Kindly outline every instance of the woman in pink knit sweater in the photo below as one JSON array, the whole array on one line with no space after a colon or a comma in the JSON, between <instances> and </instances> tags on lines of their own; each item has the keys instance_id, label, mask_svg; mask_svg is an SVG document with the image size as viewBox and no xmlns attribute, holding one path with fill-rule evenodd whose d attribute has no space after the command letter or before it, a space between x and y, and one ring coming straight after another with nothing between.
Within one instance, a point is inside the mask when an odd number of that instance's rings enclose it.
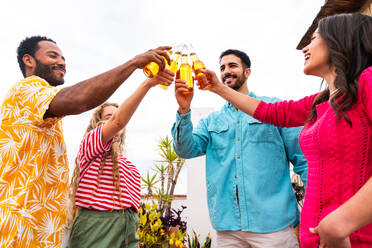
<instances>
[{"instance_id":1,"label":"woman in pink knit sweater","mask_svg":"<svg viewBox=\"0 0 372 248\"><path fill-rule=\"evenodd\" d=\"M299 138L300 145L308 163L308 175L304 206L301 215L301 223L300 232L302 248L327 247L372 247L372 162L372 17L360 14L343 14L322 19L309 44L303 50L305 57L304 73L321 77L327 82L327 89L314 95L309 96L297 101L286 101L270 104L239 93L222 84L214 73L208 70L203 71L211 76L213 85L211 91L221 96L243 111L261 121L284 127L304 126Z\"/></svg>"}]
</instances>

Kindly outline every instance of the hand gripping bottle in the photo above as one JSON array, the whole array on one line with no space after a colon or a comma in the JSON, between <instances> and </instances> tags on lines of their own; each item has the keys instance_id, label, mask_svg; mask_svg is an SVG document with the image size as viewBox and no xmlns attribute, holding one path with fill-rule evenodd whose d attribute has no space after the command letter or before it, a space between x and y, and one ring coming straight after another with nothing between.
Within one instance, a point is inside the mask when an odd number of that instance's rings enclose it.
<instances>
[{"instance_id":1,"label":"hand gripping bottle","mask_svg":"<svg viewBox=\"0 0 372 248\"><path fill-rule=\"evenodd\" d=\"M174 73L176 73L178 68L178 63L180 56L181 58L181 53L178 51L174 53L170 50L168 50L166 51L171 59L171 64L169 65L166 59L163 56L164 62L165 60L166 69L170 70ZM153 77L157 75L159 71L159 66L158 64L154 62L150 62L150 63L146 65L143 69L143 71L148 78L149 78ZM162 85L160 84L158 85L164 89L168 89L168 86ZM173 53L173 57L172 56Z\"/></svg>"},{"instance_id":2,"label":"hand gripping bottle","mask_svg":"<svg viewBox=\"0 0 372 248\"><path fill-rule=\"evenodd\" d=\"M207 74L203 73L199 70L204 69L205 69L205 66L203 62L199 60L199 59L196 53L195 54L194 52L190 54L191 59L193 63L192 68L195 75L195 79L197 80L199 85L199 89L208 89L210 86L211 88L210 80L210 76Z\"/></svg>"},{"instance_id":3,"label":"hand gripping bottle","mask_svg":"<svg viewBox=\"0 0 372 248\"><path fill-rule=\"evenodd\" d=\"M169 53L168 53L171 58L171 63L169 66L167 62L166 65L166 69L167 69L171 70L175 75L178 69L178 62L181 56L181 53L178 51L177 51L173 54L172 50L171 52L170 50ZM163 85L159 84L160 87L166 90L168 89L168 86ZM174 54L173 55L173 56L170 55Z\"/></svg>"}]
</instances>

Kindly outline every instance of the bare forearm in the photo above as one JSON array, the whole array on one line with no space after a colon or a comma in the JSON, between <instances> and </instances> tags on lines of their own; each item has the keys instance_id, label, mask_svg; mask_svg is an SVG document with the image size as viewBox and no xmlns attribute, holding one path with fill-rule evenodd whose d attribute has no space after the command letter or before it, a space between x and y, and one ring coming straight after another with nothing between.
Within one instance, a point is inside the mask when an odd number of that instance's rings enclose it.
<instances>
[{"instance_id":1,"label":"bare forearm","mask_svg":"<svg viewBox=\"0 0 372 248\"><path fill-rule=\"evenodd\" d=\"M178 110L179 114L185 114L189 112L190 112L190 106L186 107L179 107Z\"/></svg>"},{"instance_id":2,"label":"bare forearm","mask_svg":"<svg viewBox=\"0 0 372 248\"><path fill-rule=\"evenodd\" d=\"M235 106L235 107L244 112L252 116L253 116L254 113L257 107L260 102L260 100L254 98L240 93L223 84L221 84L213 90L212 91L219 95Z\"/></svg>"},{"instance_id":3,"label":"bare forearm","mask_svg":"<svg viewBox=\"0 0 372 248\"><path fill-rule=\"evenodd\" d=\"M152 61L159 65L160 73L164 70L165 66L164 57L170 62L169 54L165 51L172 48L168 46L162 46L155 49L151 49L144 53L137 55L132 59L126 63L111 70L67 88L61 90L53 99L49 106L44 118L64 116L65 115L78 114L91 109L99 105L108 99L113 93L133 72L136 68L142 68Z\"/></svg>"},{"instance_id":4,"label":"bare forearm","mask_svg":"<svg viewBox=\"0 0 372 248\"><path fill-rule=\"evenodd\" d=\"M109 98L115 91L133 72L137 68L133 60L131 60L126 63L111 70L103 73L74 85L63 89L59 92L53 100L50 105L48 114L51 116L61 116L81 113L91 109L101 104Z\"/></svg>"},{"instance_id":5,"label":"bare forearm","mask_svg":"<svg viewBox=\"0 0 372 248\"><path fill-rule=\"evenodd\" d=\"M120 106L118 111L115 115L114 121L116 121L120 124L121 128L122 128L127 125L133 114L151 87L152 86L148 85L146 81L144 81L129 98L126 99Z\"/></svg>"},{"instance_id":6,"label":"bare forearm","mask_svg":"<svg viewBox=\"0 0 372 248\"><path fill-rule=\"evenodd\" d=\"M103 130L103 142L105 143L118 133L122 129L127 125L134 113L145 96L151 87L145 80L136 90L133 94L124 101L119 107L119 108L112 118L104 125Z\"/></svg>"}]
</instances>

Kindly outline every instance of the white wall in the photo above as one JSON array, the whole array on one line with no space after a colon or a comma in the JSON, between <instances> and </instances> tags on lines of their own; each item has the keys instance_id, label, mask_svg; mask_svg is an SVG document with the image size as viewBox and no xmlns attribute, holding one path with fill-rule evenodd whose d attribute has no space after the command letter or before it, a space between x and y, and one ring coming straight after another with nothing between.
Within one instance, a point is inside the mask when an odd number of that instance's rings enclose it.
<instances>
[{"instance_id":1,"label":"white wall","mask_svg":"<svg viewBox=\"0 0 372 248\"><path fill-rule=\"evenodd\" d=\"M212 238L212 247L216 247L216 239L215 232L212 227L210 222L208 209L207 204L206 190L205 161L205 156L186 160L184 167L187 168L187 214L188 234L191 235L193 230L200 235L200 242L203 243L208 233L210 233ZM200 119L208 114L214 110L211 108L193 108L191 113L192 113L191 119L195 127Z\"/></svg>"},{"instance_id":2,"label":"white wall","mask_svg":"<svg viewBox=\"0 0 372 248\"><path fill-rule=\"evenodd\" d=\"M210 232L212 239L212 247L216 247L216 239L215 232L212 227L210 222L208 209L207 204L206 190L205 169L205 156L202 157L186 160L187 174L187 222L188 234L191 235L193 230L200 235L201 242L204 242L206 236Z\"/></svg>"}]
</instances>

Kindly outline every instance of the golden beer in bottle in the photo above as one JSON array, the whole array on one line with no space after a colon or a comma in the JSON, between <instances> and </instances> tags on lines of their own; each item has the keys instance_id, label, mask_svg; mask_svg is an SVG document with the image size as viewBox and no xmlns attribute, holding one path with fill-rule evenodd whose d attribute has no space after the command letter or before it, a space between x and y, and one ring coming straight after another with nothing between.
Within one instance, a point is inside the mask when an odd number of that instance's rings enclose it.
<instances>
[{"instance_id":1,"label":"golden beer in bottle","mask_svg":"<svg viewBox=\"0 0 372 248\"><path fill-rule=\"evenodd\" d=\"M188 62L188 55L186 54L182 54L181 60L181 64L179 70L179 78L186 81L186 85L191 89L189 91L184 93L184 94L188 94L192 93L193 89L193 82L192 73L192 69Z\"/></svg>"},{"instance_id":2,"label":"golden beer in bottle","mask_svg":"<svg viewBox=\"0 0 372 248\"><path fill-rule=\"evenodd\" d=\"M209 75L201 72L200 70L203 69L205 69L205 66L203 62L199 60L199 59L196 53L191 53L190 56L193 63L192 68L194 72L195 76L195 78L198 82L199 86L199 89L207 89L212 86L209 84L210 79Z\"/></svg>"},{"instance_id":3,"label":"golden beer in bottle","mask_svg":"<svg viewBox=\"0 0 372 248\"><path fill-rule=\"evenodd\" d=\"M159 71L159 66L158 64L154 62L150 62L150 63L146 65L143 69L144 74L149 78L150 78L157 75Z\"/></svg>"},{"instance_id":4,"label":"golden beer in bottle","mask_svg":"<svg viewBox=\"0 0 372 248\"><path fill-rule=\"evenodd\" d=\"M150 63L146 65L143 69L144 74L149 78L153 77L157 75L159 71L159 66L158 64L154 62L150 62ZM170 67L167 60L166 60L164 56L163 59L165 63L167 69L170 69ZM166 51L170 58L171 58L172 52L169 50Z\"/></svg>"},{"instance_id":5,"label":"golden beer in bottle","mask_svg":"<svg viewBox=\"0 0 372 248\"><path fill-rule=\"evenodd\" d=\"M173 57L172 54L174 52L170 51L167 51L169 56L171 57L171 64L166 63L166 69L168 69L172 71L172 72L176 74L178 67L178 62L181 56L181 53L178 51L173 54ZM168 86L163 85L159 84L160 87L166 90L168 89Z\"/></svg>"},{"instance_id":6,"label":"golden beer in bottle","mask_svg":"<svg viewBox=\"0 0 372 248\"><path fill-rule=\"evenodd\" d=\"M171 61L170 69L173 73L177 74L176 73L178 69L178 62L181 56L181 53L178 51L174 53Z\"/></svg>"}]
</instances>

